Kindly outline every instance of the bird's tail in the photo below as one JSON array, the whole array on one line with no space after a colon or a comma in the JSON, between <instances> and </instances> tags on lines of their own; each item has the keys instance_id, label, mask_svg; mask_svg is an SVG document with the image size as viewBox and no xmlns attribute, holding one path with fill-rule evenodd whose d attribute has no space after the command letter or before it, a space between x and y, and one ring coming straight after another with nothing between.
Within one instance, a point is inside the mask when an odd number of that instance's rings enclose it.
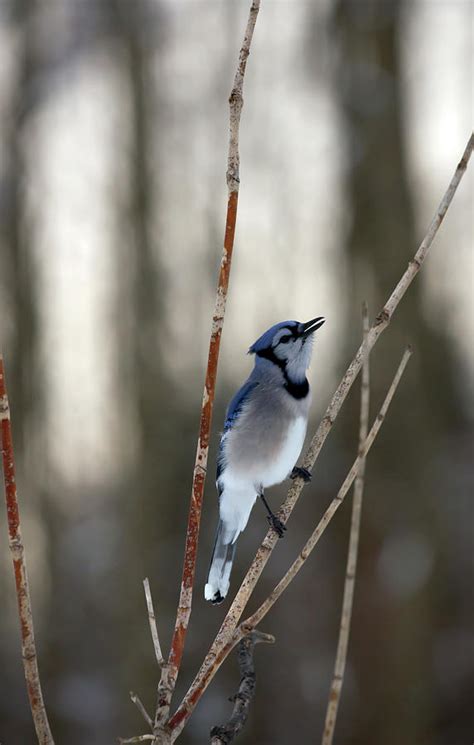
<instances>
[{"instance_id":1,"label":"bird's tail","mask_svg":"<svg viewBox=\"0 0 474 745\"><path fill-rule=\"evenodd\" d=\"M204 591L205 599L215 604L222 602L226 596L229 588L231 570L235 554L236 544L236 540L240 532L230 531L226 526L224 521L220 519L218 525L213 552L209 569L207 582Z\"/></svg>"}]
</instances>

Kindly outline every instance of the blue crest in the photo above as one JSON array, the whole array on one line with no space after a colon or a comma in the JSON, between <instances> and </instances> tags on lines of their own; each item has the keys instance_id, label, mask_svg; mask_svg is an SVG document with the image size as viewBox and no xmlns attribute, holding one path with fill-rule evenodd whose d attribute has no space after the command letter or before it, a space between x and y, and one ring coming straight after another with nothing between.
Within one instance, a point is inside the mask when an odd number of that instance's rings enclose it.
<instances>
[{"instance_id":1,"label":"blue crest","mask_svg":"<svg viewBox=\"0 0 474 745\"><path fill-rule=\"evenodd\" d=\"M271 346L274 335L280 330L284 328L293 329L301 324L294 320L290 320L276 324L270 328L256 340L256 342L249 348L248 352L251 354L259 352L269 348Z\"/></svg>"}]
</instances>

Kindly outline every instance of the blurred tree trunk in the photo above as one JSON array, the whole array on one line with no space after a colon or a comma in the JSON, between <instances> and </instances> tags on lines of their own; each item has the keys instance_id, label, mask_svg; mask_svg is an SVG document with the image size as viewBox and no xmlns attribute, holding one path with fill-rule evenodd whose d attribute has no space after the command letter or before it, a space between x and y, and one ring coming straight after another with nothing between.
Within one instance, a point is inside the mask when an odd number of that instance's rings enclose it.
<instances>
[{"instance_id":1,"label":"blurred tree trunk","mask_svg":"<svg viewBox=\"0 0 474 745\"><path fill-rule=\"evenodd\" d=\"M391 588L381 579L380 558L384 541L395 537L402 553L406 536L434 551L433 485L425 472L435 450L441 446L443 428L452 422L455 394L453 353L448 340L428 323L423 313L421 281L417 280L408 292L389 331L373 355L375 402L380 388L388 378L405 343L412 342L415 352L413 364L393 409L383 442L369 458L366 504L371 503L363 521L360 568L357 581L355 614L350 654L357 670L359 708L351 742L396 745L401 742L435 743L432 674L434 611L437 601L436 587L429 574L412 592L403 592L403 584ZM416 234L404 142L400 39L403 5L396 0L390 2L337 0L333 18L333 33L337 43L338 59L335 86L340 105L347 152L346 183L350 220L346 246L349 278L347 347L354 350L360 336L360 305L365 297L374 316L380 309L416 249L420 237ZM416 555L400 555L400 574L416 570ZM355 400L350 400L351 444L357 419ZM340 713L344 719L344 701Z\"/></svg>"},{"instance_id":2,"label":"blurred tree trunk","mask_svg":"<svg viewBox=\"0 0 474 745\"><path fill-rule=\"evenodd\" d=\"M39 406L40 378L37 363L38 329L38 290L30 237L29 217L26 205L26 155L23 148L26 127L36 104L38 70L33 26L36 3L32 0L20 0L11 3L11 16L18 38L16 68L16 80L12 87L12 97L1 174L0 227L2 262L1 280L7 322L2 324L3 352L5 357L11 403L14 412L13 423L17 459L24 457L27 443L26 433Z\"/></svg>"},{"instance_id":3,"label":"blurred tree trunk","mask_svg":"<svg viewBox=\"0 0 474 745\"><path fill-rule=\"evenodd\" d=\"M361 3L350 0L339 0L335 8L334 31L339 53L335 88L339 98L346 139L347 164L346 177L351 222L347 242L347 252L350 265L349 279L352 302L349 303L351 331L359 328L359 318L353 311L358 298L367 297L373 313L377 312L397 282L406 264L414 254L421 237L416 232L404 140L404 106L400 54L400 33L403 5L399 0L382 3L371 0ZM444 425L452 414L451 401L455 395L453 381L453 352L448 339L430 325L424 315L421 278L411 288L397 312L396 333L399 339L386 342L392 347L408 338L416 345L418 363L417 375L424 383L421 400L434 426Z\"/></svg>"},{"instance_id":4,"label":"blurred tree trunk","mask_svg":"<svg viewBox=\"0 0 474 745\"><path fill-rule=\"evenodd\" d=\"M153 217L159 209L160 171L157 165L160 142L160 91L161 77L153 76L152 61L161 44L163 19L160 6L141 0L133 4L126 0L111 0L125 81L129 156L124 163L128 202L119 216L119 247L117 252L118 296L118 368L120 372L121 395L131 416L129 437L136 454L122 495L124 535L124 579L126 583L123 637L128 637L135 652L123 661L124 686L139 685L151 694L156 684L156 668L151 651L146 620L142 580L149 575L155 601L160 606L160 630L166 640L171 630L171 612L178 596L184 519L187 489L180 462L186 426L165 361L165 290L160 268L160 238L153 230ZM177 322L184 322L177 309ZM130 721L137 720L131 710ZM179 539L173 534L179 529ZM130 629L134 630L132 643Z\"/></svg>"},{"instance_id":5,"label":"blurred tree trunk","mask_svg":"<svg viewBox=\"0 0 474 745\"><path fill-rule=\"evenodd\" d=\"M4 132L0 172L0 349L4 356L12 419L16 462L20 491L28 497L21 506L23 521L35 512L42 463L38 458L38 423L43 403L38 344L39 287L33 254L31 219L27 205L28 168L27 131L37 104L38 94L38 63L34 29L36 6L35 0L13 0L5 4L4 13L8 15L10 33L16 35L15 56L11 72L11 92L3 122ZM5 603L0 622L0 636L6 640L11 628L14 641L2 661L3 681L0 691L0 720L2 724L2 739L33 742L34 736L21 661L21 648L10 554L5 554L6 564L0 575L0 593ZM2 534L1 543L5 546L6 532ZM1 527L6 530L2 514Z\"/></svg>"}]
</instances>

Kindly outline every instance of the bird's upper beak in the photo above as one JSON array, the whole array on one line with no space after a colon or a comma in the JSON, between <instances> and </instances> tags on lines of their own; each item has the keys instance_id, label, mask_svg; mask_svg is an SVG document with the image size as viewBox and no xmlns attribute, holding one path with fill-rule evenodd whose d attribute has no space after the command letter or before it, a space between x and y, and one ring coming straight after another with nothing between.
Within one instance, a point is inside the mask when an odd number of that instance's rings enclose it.
<instances>
[{"instance_id":1,"label":"bird's upper beak","mask_svg":"<svg viewBox=\"0 0 474 745\"><path fill-rule=\"evenodd\" d=\"M325 317L317 317L305 323L300 324L300 326L298 330L300 334L303 338L306 338L313 333L322 326L325 322Z\"/></svg>"}]
</instances>

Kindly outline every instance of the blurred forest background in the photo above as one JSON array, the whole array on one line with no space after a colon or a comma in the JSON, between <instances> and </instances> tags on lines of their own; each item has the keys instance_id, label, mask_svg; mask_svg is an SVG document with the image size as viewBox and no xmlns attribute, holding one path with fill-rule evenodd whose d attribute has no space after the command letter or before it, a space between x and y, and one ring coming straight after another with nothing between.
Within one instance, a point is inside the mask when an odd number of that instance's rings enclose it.
<instances>
[{"instance_id":1,"label":"blurred forest background","mask_svg":"<svg viewBox=\"0 0 474 745\"><path fill-rule=\"evenodd\" d=\"M229 94L250 3L245 0L0 0L0 334L10 391L24 531L44 692L56 743L102 745L144 730L127 692L133 688L152 709L157 678L141 582L149 575L164 645L169 644L177 599L214 290L223 239ZM417 247L468 139L473 106L473 3L469 1L263 0L245 82L241 140L241 189L235 255L222 347L210 464L211 474L226 403L249 370L248 346L270 323L325 315L328 321L317 337L312 372L314 429L361 337L360 303L366 298L374 317ZM474 663L472 530L473 522L473 169L471 165L425 266L372 357L372 413L376 408L407 341L416 351L382 432L369 458L350 654L335 740L349 745L465 745L473 740ZM277 635L277 646L257 648L258 693L241 744L286 745L320 740L337 639L350 514L347 502L297 580L267 618L262 629ZM356 386L324 449L313 477L264 575L252 607L279 579L340 485L356 449L358 394ZM4 510L0 514L0 739L3 745L31 745L35 742L22 672L17 614ZM185 691L226 611L206 605L202 593L217 517L213 477L207 483L193 615L177 697ZM239 677L234 656L219 673L180 740L185 745L206 743L210 727L226 720ZM268 526L258 504L239 547L234 589ZM284 486L269 494L275 508L285 493Z\"/></svg>"}]
</instances>

